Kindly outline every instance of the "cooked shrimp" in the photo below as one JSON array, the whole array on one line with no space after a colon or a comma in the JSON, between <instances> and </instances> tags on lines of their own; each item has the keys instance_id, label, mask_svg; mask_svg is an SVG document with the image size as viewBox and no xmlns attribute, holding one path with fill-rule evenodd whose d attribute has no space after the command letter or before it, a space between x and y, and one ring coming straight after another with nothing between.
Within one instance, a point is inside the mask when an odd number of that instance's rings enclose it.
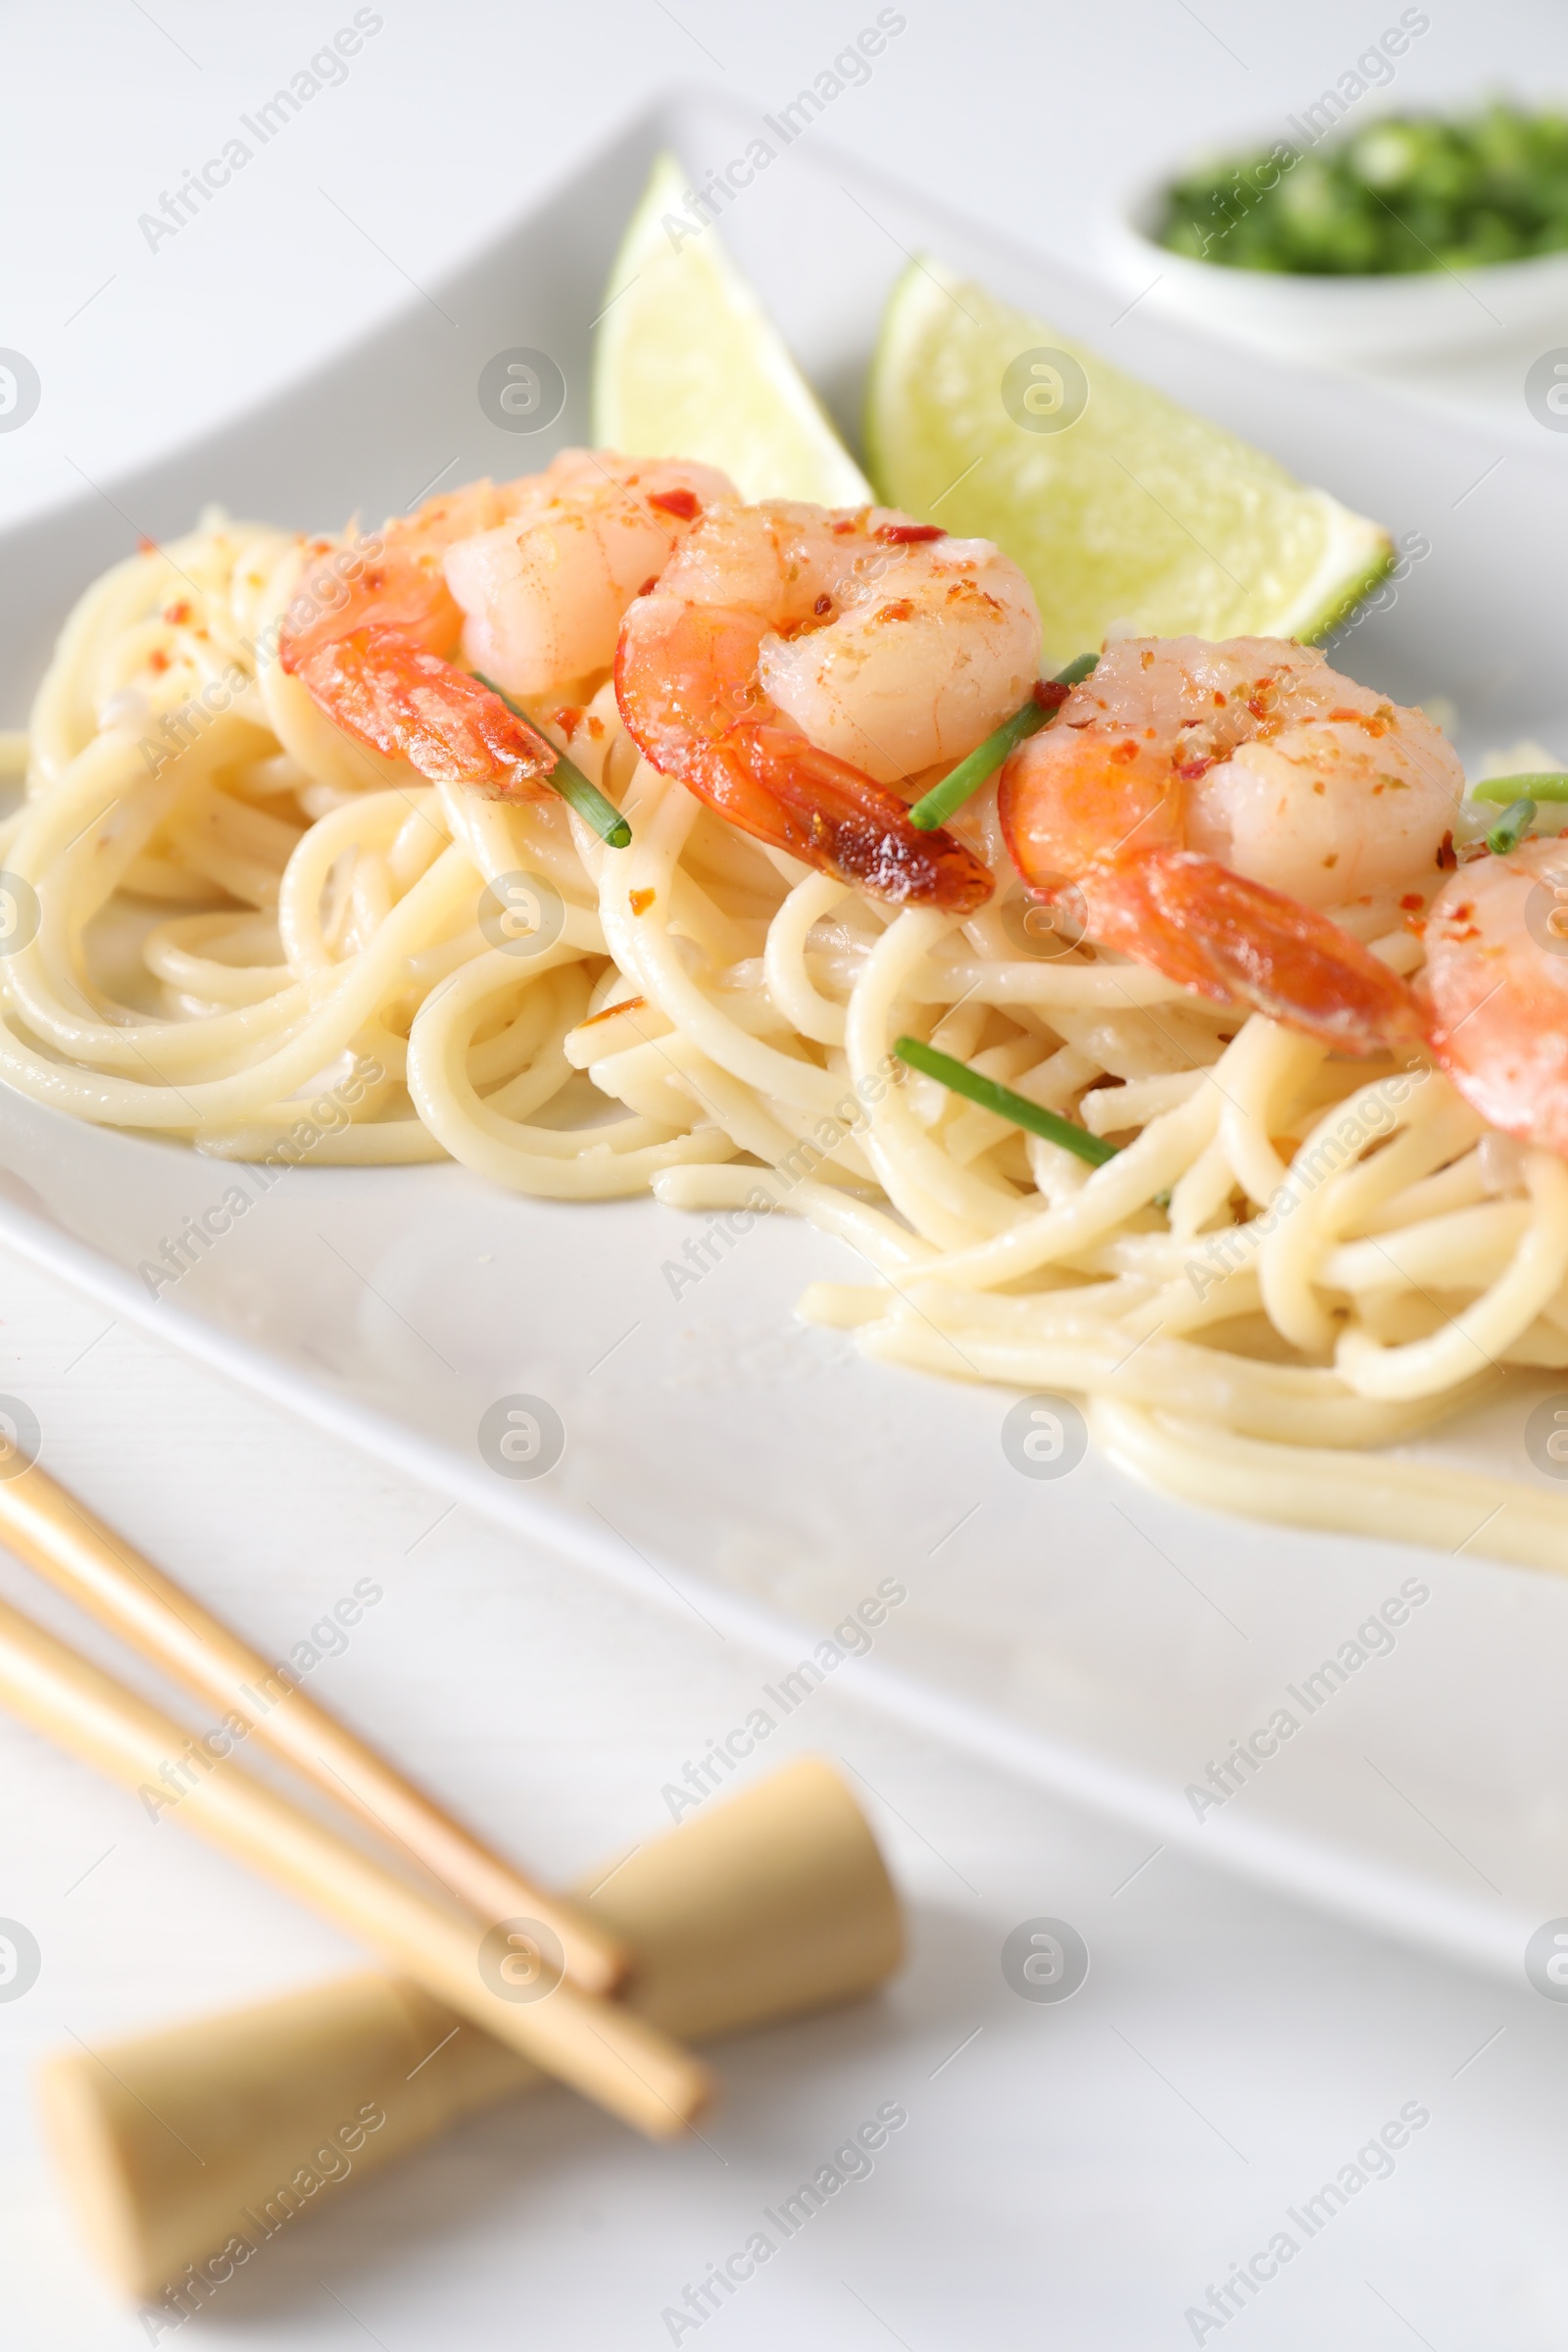
<instances>
[{"instance_id":1,"label":"cooked shrimp","mask_svg":"<svg viewBox=\"0 0 1568 2352\"><path fill-rule=\"evenodd\" d=\"M507 520L453 544L445 555L445 581L464 612L463 651L471 664L522 699L536 698L612 665L623 615L634 598L653 589L678 546L713 507L738 499L733 485L719 469L693 462L626 459L612 453L567 450L544 473L510 485Z\"/></svg>"},{"instance_id":2,"label":"cooked shrimp","mask_svg":"<svg viewBox=\"0 0 1568 2352\"><path fill-rule=\"evenodd\" d=\"M1024 575L988 541L957 540L886 509L831 511L797 502L720 509L692 533L654 591L629 609L616 659L616 688L623 723L646 757L743 830L890 903L928 903L967 912L991 894L989 870L950 834L915 829L892 783L965 755L1025 700L1037 675L1041 623Z\"/></svg>"},{"instance_id":3,"label":"cooked shrimp","mask_svg":"<svg viewBox=\"0 0 1568 2352\"><path fill-rule=\"evenodd\" d=\"M1325 908L1375 928L1421 905L1452 859L1451 832L1464 782L1459 760L1431 722L1334 672L1318 651L1265 638L1212 644L1182 638L1117 642L1062 707L1057 723L1021 746L1003 772L999 808L1008 849L1025 883L1046 896L1075 885L1088 932L1220 1002L1253 1007L1348 1051L1364 1052L1422 1033L1411 993Z\"/></svg>"},{"instance_id":4,"label":"cooked shrimp","mask_svg":"<svg viewBox=\"0 0 1568 2352\"><path fill-rule=\"evenodd\" d=\"M1456 1089L1491 1125L1529 1143L1568 1155L1568 839L1537 839L1504 856L1482 857L1449 877L1433 904L1426 926L1427 963L1421 984L1433 1010L1431 1048Z\"/></svg>"},{"instance_id":5,"label":"cooked shrimp","mask_svg":"<svg viewBox=\"0 0 1568 2352\"><path fill-rule=\"evenodd\" d=\"M382 529L380 552L346 589L334 582L330 598L296 600L318 610L280 636L279 657L322 710L350 735L388 756L404 758L431 780L468 782L494 793L524 791L549 772L558 756L544 737L455 662L459 652L514 694L536 697L610 667L622 612L639 590L653 586L674 549L713 501L735 496L727 478L710 467L566 450L542 473L498 486L486 480L438 497Z\"/></svg>"}]
</instances>

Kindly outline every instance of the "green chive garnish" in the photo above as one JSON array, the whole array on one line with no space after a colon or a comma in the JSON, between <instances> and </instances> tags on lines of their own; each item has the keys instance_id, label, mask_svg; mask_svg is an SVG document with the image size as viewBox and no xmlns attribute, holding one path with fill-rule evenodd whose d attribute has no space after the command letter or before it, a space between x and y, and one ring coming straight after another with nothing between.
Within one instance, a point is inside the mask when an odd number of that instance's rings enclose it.
<instances>
[{"instance_id":1,"label":"green chive garnish","mask_svg":"<svg viewBox=\"0 0 1568 2352\"><path fill-rule=\"evenodd\" d=\"M629 846L632 836L630 825L618 809L576 768L569 759L552 745L556 764L543 780L570 806L610 847L620 849ZM477 681L500 699L509 710L536 733L541 732L527 714L501 687L482 673L472 672Z\"/></svg>"},{"instance_id":2,"label":"green chive garnish","mask_svg":"<svg viewBox=\"0 0 1568 2352\"><path fill-rule=\"evenodd\" d=\"M1568 773L1548 771L1536 773L1524 773L1489 779L1470 788L1470 797L1478 802L1510 804L1524 794L1537 801L1560 802L1568 801Z\"/></svg>"},{"instance_id":3,"label":"green chive garnish","mask_svg":"<svg viewBox=\"0 0 1568 2352\"><path fill-rule=\"evenodd\" d=\"M1532 797L1521 797L1509 806L1496 825L1486 836L1487 848L1494 855L1505 855L1514 850L1533 822L1537 813L1537 803Z\"/></svg>"},{"instance_id":4,"label":"green chive garnish","mask_svg":"<svg viewBox=\"0 0 1568 2352\"><path fill-rule=\"evenodd\" d=\"M1119 1148L1090 1134L1086 1129L1035 1103L997 1081L976 1072L957 1059L906 1035L896 1042L894 1052L906 1064L1014 1124L1071 1152L1095 1167L1115 1156Z\"/></svg>"},{"instance_id":5,"label":"green chive garnish","mask_svg":"<svg viewBox=\"0 0 1568 2352\"><path fill-rule=\"evenodd\" d=\"M920 830L937 829L983 784L1018 744L1054 719L1055 711L1031 699L909 808L910 822ZM1076 659L1053 679L1054 684L1071 687L1090 674L1098 663L1099 655L1087 654Z\"/></svg>"}]
</instances>

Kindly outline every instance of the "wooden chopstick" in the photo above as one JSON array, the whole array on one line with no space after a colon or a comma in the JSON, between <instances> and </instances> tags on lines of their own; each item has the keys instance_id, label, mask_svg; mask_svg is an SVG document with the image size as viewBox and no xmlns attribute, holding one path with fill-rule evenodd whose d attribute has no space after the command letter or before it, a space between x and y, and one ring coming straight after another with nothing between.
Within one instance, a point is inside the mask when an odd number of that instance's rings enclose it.
<instances>
[{"instance_id":1,"label":"wooden chopstick","mask_svg":"<svg viewBox=\"0 0 1568 2352\"><path fill-rule=\"evenodd\" d=\"M35 1463L0 1485L0 1536L29 1566L222 1716L239 1715L258 1738L340 1802L346 1802L427 1867L461 1902L488 1924L523 1917L541 1921L560 1939L566 1974L587 1992L607 1992L622 1980L630 1961L623 1945L576 1905L549 1893L498 1856L276 1669L178 1585L134 1550ZM184 1733L163 1760L172 1762L188 1742Z\"/></svg>"},{"instance_id":2,"label":"wooden chopstick","mask_svg":"<svg viewBox=\"0 0 1568 2352\"><path fill-rule=\"evenodd\" d=\"M655 2138L673 2137L710 2102L710 2073L670 2038L630 2011L584 1993L564 1977L539 1997L521 1997L497 1985L498 1965L480 1970L485 1927L421 1893L229 1759L192 1783L176 1808L177 1818L308 1902L491 2034ZM4 1602L0 1604L0 1703L69 1749L133 1788L156 1778L161 1763L181 1750L184 1729Z\"/></svg>"}]
</instances>

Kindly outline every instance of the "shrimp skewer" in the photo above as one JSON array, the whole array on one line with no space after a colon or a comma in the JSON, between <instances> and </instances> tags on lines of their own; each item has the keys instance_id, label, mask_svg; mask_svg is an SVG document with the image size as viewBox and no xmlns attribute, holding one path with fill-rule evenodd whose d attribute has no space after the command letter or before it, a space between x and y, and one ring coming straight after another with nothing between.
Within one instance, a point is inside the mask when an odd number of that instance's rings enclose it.
<instances>
[{"instance_id":1,"label":"shrimp skewer","mask_svg":"<svg viewBox=\"0 0 1568 2352\"><path fill-rule=\"evenodd\" d=\"M511 693L539 698L610 666L622 614L634 596L653 585L678 544L711 504L734 499L728 479L711 467L567 450L544 473L498 486L485 480L428 501L412 515L385 526L380 556L297 628L285 622L278 657L322 711L352 738L386 756L405 759L431 781L466 783L503 798L537 791L552 774L560 755L538 728L457 662L460 654Z\"/></svg>"},{"instance_id":2,"label":"shrimp skewer","mask_svg":"<svg viewBox=\"0 0 1568 2352\"><path fill-rule=\"evenodd\" d=\"M645 757L744 831L891 904L926 904L967 913L992 894L992 875L980 859L948 832L916 830L893 783L971 752L1032 689L1039 660L1040 622L1026 580L989 542L956 540L884 509L832 511L787 501L716 511L680 549L654 591L632 605L621 633L614 677L622 721Z\"/></svg>"},{"instance_id":3,"label":"shrimp skewer","mask_svg":"<svg viewBox=\"0 0 1568 2352\"><path fill-rule=\"evenodd\" d=\"M1107 649L1092 677L1072 692L1053 728L1022 745L1005 765L998 799L1004 834L1019 874L1040 897L1077 896L1084 930L1217 1002L1259 1011L1344 1052L1362 1054L1425 1039L1425 1016L1412 991L1327 909L1372 925L1420 907L1452 857L1451 830L1464 783L1459 761L1432 723L1335 673L1317 651L1276 641L1126 640Z\"/></svg>"}]
</instances>

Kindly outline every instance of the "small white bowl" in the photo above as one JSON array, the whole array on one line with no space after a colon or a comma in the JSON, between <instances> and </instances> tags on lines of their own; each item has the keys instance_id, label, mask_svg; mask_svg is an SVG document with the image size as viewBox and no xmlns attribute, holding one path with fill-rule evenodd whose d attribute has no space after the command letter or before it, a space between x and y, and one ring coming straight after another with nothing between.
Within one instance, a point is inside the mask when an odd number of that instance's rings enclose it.
<instances>
[{"instance_id":1,"label":"small white bowl","mask_svg":"<svg viewBox=\"0 0 1568 2352\"><path fill-rule=\"evenodd\" d=\"M1200 322L1222 335L1292 356L1325 360L1389 359L1476 348L1533 331L1557 333L1568 346L1568 251L1467 270L1356 275L1284 274L1206 263L1174 253L1153 241L1174 169L1156 179L1140 183L1108 226L1107 259L1130 293L1146 292L1151 307Z\"/></svg>"}]
</instances>

